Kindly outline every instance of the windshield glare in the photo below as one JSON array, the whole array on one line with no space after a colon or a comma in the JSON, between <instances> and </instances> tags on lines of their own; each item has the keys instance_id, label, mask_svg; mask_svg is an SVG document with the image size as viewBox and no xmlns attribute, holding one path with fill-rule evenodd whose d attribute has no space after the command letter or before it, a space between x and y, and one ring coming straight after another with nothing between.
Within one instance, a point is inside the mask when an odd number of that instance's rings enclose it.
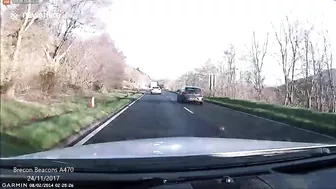
<instances>
[{"instance_id":1,"label":"windshield glare","mask_svg":"<svg viewBox=\"0 0 336 189\"><path fill-rule=\"evenodd\" d=\"M30 159L34 157L62 159L68 157L81 159L118 158L133 159L141 157L152 158L226 154L236 157L287 149L313 147L319 148L326 145L336 145L336 30L335 26L336 10L336 0L294 0L290 1L244 0L235 1L225 0L173 1L169 0L153 1L144 0L50 1L40 1L33 4L3 0L1 7L1 114L1 157L24 158Z\"/></svg>"}]
</instances>

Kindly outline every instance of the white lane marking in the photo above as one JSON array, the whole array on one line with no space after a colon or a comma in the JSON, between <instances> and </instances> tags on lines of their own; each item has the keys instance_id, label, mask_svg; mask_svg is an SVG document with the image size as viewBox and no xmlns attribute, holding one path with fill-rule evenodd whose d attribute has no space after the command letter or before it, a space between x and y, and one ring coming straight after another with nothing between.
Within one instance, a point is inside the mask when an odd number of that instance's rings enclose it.
<instances>
[{"instance_id":1,"label":"white lane marking","mask_svg":"<svg viewBox=\"0 0 336 189\"><path fill-rule=\"evenodd\" d=\"M125 111L131 106L139 100L144 96L146 95L144 94L137 99L124 108L100 126L85 137L73 146L80 146L84 144L95 135L105 127L111 122L115 119Z\"/></svg>"},{"instance_id":2,"label":"white lane marking","mask_svg":"<svg viewBox=\"0 0 336 189\"><path fill-rule=\"evenodd\" d=\"M296 128L296 129L304 131L318 135L332 139L336 139L336 138L331 136L320 133L319 133L312 131L301 128L295 126L280 122L266 118L255 115L240 111L231 109L226 107L220 106L222 107L238 113L244 114L249 116L265 120L275 123L285 126Z\"/></svg>"},{"instance_id":3,"label":"white lane marking","mask_svg":"<svg viewBox=\"0 0 336 189\"><path fill-rule=\"evenodd\" d=\"M171 99L171 101L176 101L173 99Z\"/></svg>"},{"instance_id":4,"label":"white lane marking","mask_svg":"<svg viewBox=\"0 0 336 189\"><path fill-rule=\"evenodd\" d=\"M192 114L194 114L192 111L185 107L184 108L185 110Z\"/></svg>"}]
</instances>

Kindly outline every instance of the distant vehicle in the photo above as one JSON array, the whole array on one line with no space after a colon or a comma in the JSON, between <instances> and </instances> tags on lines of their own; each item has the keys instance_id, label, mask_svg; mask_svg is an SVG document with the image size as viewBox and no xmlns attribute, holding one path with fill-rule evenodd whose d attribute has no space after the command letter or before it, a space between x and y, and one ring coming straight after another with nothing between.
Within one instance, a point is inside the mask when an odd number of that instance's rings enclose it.
<instances>
[{"instance_id":1,"label":"distant vehicle","mask_svg":"<svg viewBox=\"0 0 336 189\"><path fill-rule=\"evenodd\" d=\"M158 87L158 82L152 81L150 84L150 88L153 89L154 87Z\"/></svg>"},{"instance_id":2,"label":"distant vehicle","mask_svg":"<svg viewBox=\"0 0 336 189\"><path fill-rule=\"evenodd\" d=\"M202 89L198 87L188 86L178 90L177 93L177 102L181 103L190 102L196 102L202 105L204 100L203 98L203 94Z\"/></svg>"},{"instance_id":3,"label":"distant vehicle","mask_svg":"<svg viewBox=\"0 0 336 189\"><path fill-rule=\"evenodd\" d=\"M157 87L153 87L151 90L151 94L160 94L160 96L162 92L160 87L156 86Z\"/></svg>"}]
</instances>

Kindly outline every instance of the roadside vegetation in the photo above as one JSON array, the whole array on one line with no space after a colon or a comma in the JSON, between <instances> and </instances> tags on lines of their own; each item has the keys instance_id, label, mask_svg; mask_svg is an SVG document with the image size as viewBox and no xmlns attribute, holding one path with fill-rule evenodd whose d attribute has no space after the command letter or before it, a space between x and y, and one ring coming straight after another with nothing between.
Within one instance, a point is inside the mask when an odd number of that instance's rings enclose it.
<instances>
[{"instance_id":1,"label":"roadside vegetation","mask_svg":"<svg viewBox=\"0 0 336 189\"><path fill-rule=\"evenodd\" d=\"M47 104L20 102L13 100L8 100L2 101L1 124L1 156L11 156L51 149L62 141L79 132L82 128L94 123L99 120L104 119L109 115L115 113L133 100L140 96L140 94L136 92L131 93L117 93L95 94L95 107L91 108L87 105L89 105L90 96L63 96L58 98L53 102Z\"/></svg>"},{"instance_id":2,"label":"roadside vegetation","mask_svg":"<svg viewBox=\"0 0 336 189\"><path fill-rule=\"evenodd\" d=\"M73 1L45 1L38 4L21 4L1 5L1 80L0 84L1 100L1 155L14 155L51 149L61 141L74 134L84 127L117 111L140 94L136 92L125 92L125 89L137 90L150 82L150 78L138 68L133 68L126 63L126 57L117 46L105 29L105 25L96 14L111 5L111 1L107 0L90 1L82 0ZM96 107L88 108L89 99L94 95ZM54 16L44 17L39 17L40 13L46 13Z\"/></svg>"},{"instance_id":3,"label":"roadside vegetation","mask_svg":"<svg viewBox=\"0 0 336 189\"><path fill-rule=\"evenodd\" d=\"M309 130L336 137L336 113L323 113L316 111L303 108L296 108L288 107L280 105L270 104L259 102L255 102L235 99L214 97L206 97L206 100L234 110L240 111L255 115L277 121L303 128Z\"/></svg>"},{"instance_id":4,"label":"roadside vegetation","mask_svg":"<svg viewBox=\"0 0 336 189\"><path fill-rule=\"evenodd\" d=\"M234 99L239 99L263 102L291 107L298 107L305 108L322 112L336 112L336 72L334 60L335 54L335 44L329 36L328 28L308 24L310 21L293 19L295 17L285 16L280 25L273 25L273 30L263 36L258 35L254 31L250 37L251 41L246 41L246 50L238 52L233 44L229 44L222 54L222 59L217 62L209 59L200 67L186 73L179 77L177 80L164 83L167 88L174 91L184 85L194 85L202 87L206 95L214 97L226 97ZM270 68L276 69L280 71L279 77L270 78L266 78L265 64ZM209 90L209 74L216 74L216 81L212 91ZM265 86L265 80L268 79L280 84L276 86ZM271 42L275 48L269 49Z\"/></svg>"},{"instance_id":5,"label":"roadside vegetation","mask_svg":"<svg viewBox=\"0 0 336 189\"><path fill-rule=\"evenodd\" d=\"M200 67L181 75L177 80L171 81L160 81L166 88L175 92L180 87L186 85L198 86L203 88L205 97L209 100L218 102L227 107L237 110L260 116L329 135L336 136L336 71L334 62L335 52L335 45L329 35L328 28L318 25L308 24L312 22L305 20L297 20L295 16L287 15L282 20L279 25L271 24L272 28L269 32L262 35L256 32L251 33L250 40L246 42L246 49L242 51L237 51L234 44L229 44L223 52L222 59L216 62L209 59ZM280 78L266 78L265 69L266 63L269 68L280 70ZM216 77L216 83L210 91L209 87L209 75L213 73ZM272 81L279 81L277 86L265 86L265 79L272 79ZM275 48L269 49L271 43Z\"/></svg>"}]
</instances>

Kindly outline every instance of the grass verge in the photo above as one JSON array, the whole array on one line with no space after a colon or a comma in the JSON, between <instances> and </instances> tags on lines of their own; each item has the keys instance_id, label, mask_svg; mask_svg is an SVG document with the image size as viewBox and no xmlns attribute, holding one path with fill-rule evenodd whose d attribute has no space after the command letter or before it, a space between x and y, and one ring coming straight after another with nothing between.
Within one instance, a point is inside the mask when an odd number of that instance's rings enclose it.
<instances>
[{"instance_id":1,"label":"grass verge","mask_svg":"<svg viewBox=\"0 0 336 189\"><path fill-rule=\"evenodd\" d=\"M137 92L127 96L125 93L117 92L119 93L100 94L95 95L95 108L88 108L88 97L80 96L70 96L59 98L58 101L48 105L44 104L26 103L20 102L13 100L1 100L1 156L6 157L36 152L51 149L62 140L75 134L84 127L117 111L133 100L140 96Z\"/></svg>"},{"instance_id":2,"label":"grass verge","mask_svg":"<svg viewBox=\"0 0 336 189\"><path fill-rule=\"evenodd\" d=\"M331 136L336 137L336 114L330 113L323 113L302 108L293 108L277 105L248 101L235 99L225 98L210 97L206 97L205 99L228 108L244 112L277 121L298 127L324 134Z\"/></svg>"}]
</instances>

